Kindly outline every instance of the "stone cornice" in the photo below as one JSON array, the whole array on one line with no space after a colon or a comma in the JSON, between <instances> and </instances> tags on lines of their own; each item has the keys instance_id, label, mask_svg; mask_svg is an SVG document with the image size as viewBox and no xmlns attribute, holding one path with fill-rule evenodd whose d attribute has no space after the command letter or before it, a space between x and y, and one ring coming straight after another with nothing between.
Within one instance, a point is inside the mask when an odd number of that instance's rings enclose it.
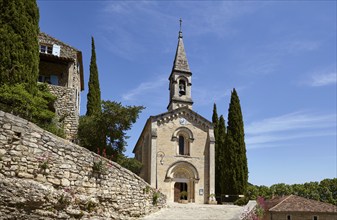
<instances>
[{"instance_id":1,"label":"stone cornice","mask_svg":"<svg viewBox=\"0 0 337 220\"><path fill-rule=\"evenodd\" d=\"M156 121L159 125L163 124L178 118L183 117L187 119L188 121L193 122L197 124L206 130L211 129L213 129L212 123L197 113L190 109L186 107L183 107L170 111L154 116L151 116L151 121L154 122Z\"/></svg>"}]
</instances>

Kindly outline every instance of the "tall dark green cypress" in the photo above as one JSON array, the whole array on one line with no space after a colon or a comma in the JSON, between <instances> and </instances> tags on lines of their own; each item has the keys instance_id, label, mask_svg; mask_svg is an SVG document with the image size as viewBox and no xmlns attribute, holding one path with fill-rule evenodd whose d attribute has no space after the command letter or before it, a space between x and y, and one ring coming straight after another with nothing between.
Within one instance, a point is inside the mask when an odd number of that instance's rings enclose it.
<instances>
[{"instance_id":1,"label":"tall dark green cypress","mask_svg":"<svg viewBox=\"0 0 337 220\"><path fill-rule=\"evenodd\" d=\"M87 110L86 115L88 116L96 114L101 112L101 95L99 81L97 64L96 63L96 56L94 39L92 36L92 52L90 66L90 73L88 85L87 106Z\"/></svg>"},{"instance_id":2,"label":"tall dark green cypress","mask_svg":"<svg viewBox=\"0 0 337 220\"><path fill-rule=\"evenodd\" d=\"M239 98L235 89L233 89L230 102L228 114L228 123L227 134L225 143L226 149L226 154L227 154L225 158L226 162L226 167L229 173L226 176L226 184L228 184L228 188L226 193L235 195L240 194L244 194L246 191L248 183L248 169L246 153L246 148L244 138L244 127L243 120Z\"/></svg>"},{"instance_id":3,"label":"tall dark green cypress","mask_svg":"<svg viewBox=\"0 0 337 220\"><path fill-rule=\"evenodd\" d=\"M220 186L221 180L221 166L220 159L221 155L219 153L219 137L218 133L219 121L216 104L214 102L213 111L212 120L214 132L215 144L215 192L216 196L220 196L221 194L221 184Z\"/></svg>"},{"instance_id":4,"label":"tall dark green cypress","mask_svg":"<svg viewBox=\"0 0 337 220\"><path fill-rule=\"evenodd\" d=\"M37 5L36 0L0 0L0 85L7 84L13 85L19 83L27 83L29 91L36 88L39 68L39 54L38 43L39 25L38 27L39 19L39 11Z\"/></svg>"},{"instance_id":5,"label":"tall dark green cypress","mask_svg":"<svg viewBox=\"0 0 337 220\"><path fill-rule=\"evenodd\" d=\"M218 130L218 151L219 157L218 155L219 169L219 185L221 194L224 194L224 188L225 190L224 182L225 168L224 164L225 160L224 156L225 144L226 132L226 128L225 121L223 115L221 115L219 119Z\"/></svg>"}]
</instances>

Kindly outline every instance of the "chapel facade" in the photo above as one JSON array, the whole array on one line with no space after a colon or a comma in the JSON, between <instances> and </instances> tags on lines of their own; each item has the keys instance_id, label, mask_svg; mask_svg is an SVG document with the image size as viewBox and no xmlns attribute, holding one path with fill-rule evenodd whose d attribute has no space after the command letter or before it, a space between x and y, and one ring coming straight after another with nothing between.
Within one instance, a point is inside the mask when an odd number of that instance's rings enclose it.
<instances>
[{"instance_id":1,"label":"chapel facade","mask_svg":"<svg viewBox=\"0 0 337 220\"><path fill-rule=\"evenodd\" d=\"M169 103L167 107L168 112L149 117L137 142L133 152L135 156L143 165L140 176L152 186L158 189L167 196L167 202L177 202L180 200L182 191L186 191L188 202L201 204L210 202L215 191L215 172L214 168L215 146L215 141L212 123L197 113L192 110L193 103L192 98L192 73L189 67L184 47L182 32L180 29L178 39L178 43L171 73L169 77Z\"/></svg>"}]
</instances>

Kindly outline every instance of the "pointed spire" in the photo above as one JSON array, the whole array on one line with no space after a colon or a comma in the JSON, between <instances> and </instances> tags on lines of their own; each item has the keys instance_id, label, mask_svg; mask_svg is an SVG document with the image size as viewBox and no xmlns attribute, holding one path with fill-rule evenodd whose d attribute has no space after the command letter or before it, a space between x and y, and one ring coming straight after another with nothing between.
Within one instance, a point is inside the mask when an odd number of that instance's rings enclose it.
<instances>
[{"instance_id":1,"label":"pointed spire","mask_svg":"<svg viewBox=\"0 0 337 220\"><path fill-rule=\"evenodd\" d=\"M190 72L190 70L187 59L184 47L182 32L181 25L182 27L182 20L180 17L180 27L178 39L178 43L175 57L174 61L173 70L183 71L186 72Z\"/></svg>"}]
</instances>

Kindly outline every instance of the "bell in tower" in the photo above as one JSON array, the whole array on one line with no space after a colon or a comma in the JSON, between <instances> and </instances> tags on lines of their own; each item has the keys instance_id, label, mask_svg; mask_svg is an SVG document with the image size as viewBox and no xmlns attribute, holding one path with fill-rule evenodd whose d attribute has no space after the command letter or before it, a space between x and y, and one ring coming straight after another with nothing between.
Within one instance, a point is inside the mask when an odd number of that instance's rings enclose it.
<instances>
[{"instance_id":1,"label":"bell in tower","mask_svg":"<svg viewBox=\"0 0 337 220\"><path fill-rule=\"evenodd\" d=\"M180 96L185 95L186 95L186 90L185 81L184 80L180 80L179 83L179 94Z\"/></svg>"},{"instance_id":2,"label":"bell in tower","mask_svg":"<svg viewBox=\"0 0 337 220\"><path fill-rule=\"evenodd\" d=\"M189 66L187 59L183 41L183 37L181 29L181 19L180 22L180 29L178 37L178 43L171 73L169 79L170 100L167 109L171 111L181 107L187 107L192 110L193 101L191 95L191 87L192 73Z\"/></svg>"}]
</instances>

